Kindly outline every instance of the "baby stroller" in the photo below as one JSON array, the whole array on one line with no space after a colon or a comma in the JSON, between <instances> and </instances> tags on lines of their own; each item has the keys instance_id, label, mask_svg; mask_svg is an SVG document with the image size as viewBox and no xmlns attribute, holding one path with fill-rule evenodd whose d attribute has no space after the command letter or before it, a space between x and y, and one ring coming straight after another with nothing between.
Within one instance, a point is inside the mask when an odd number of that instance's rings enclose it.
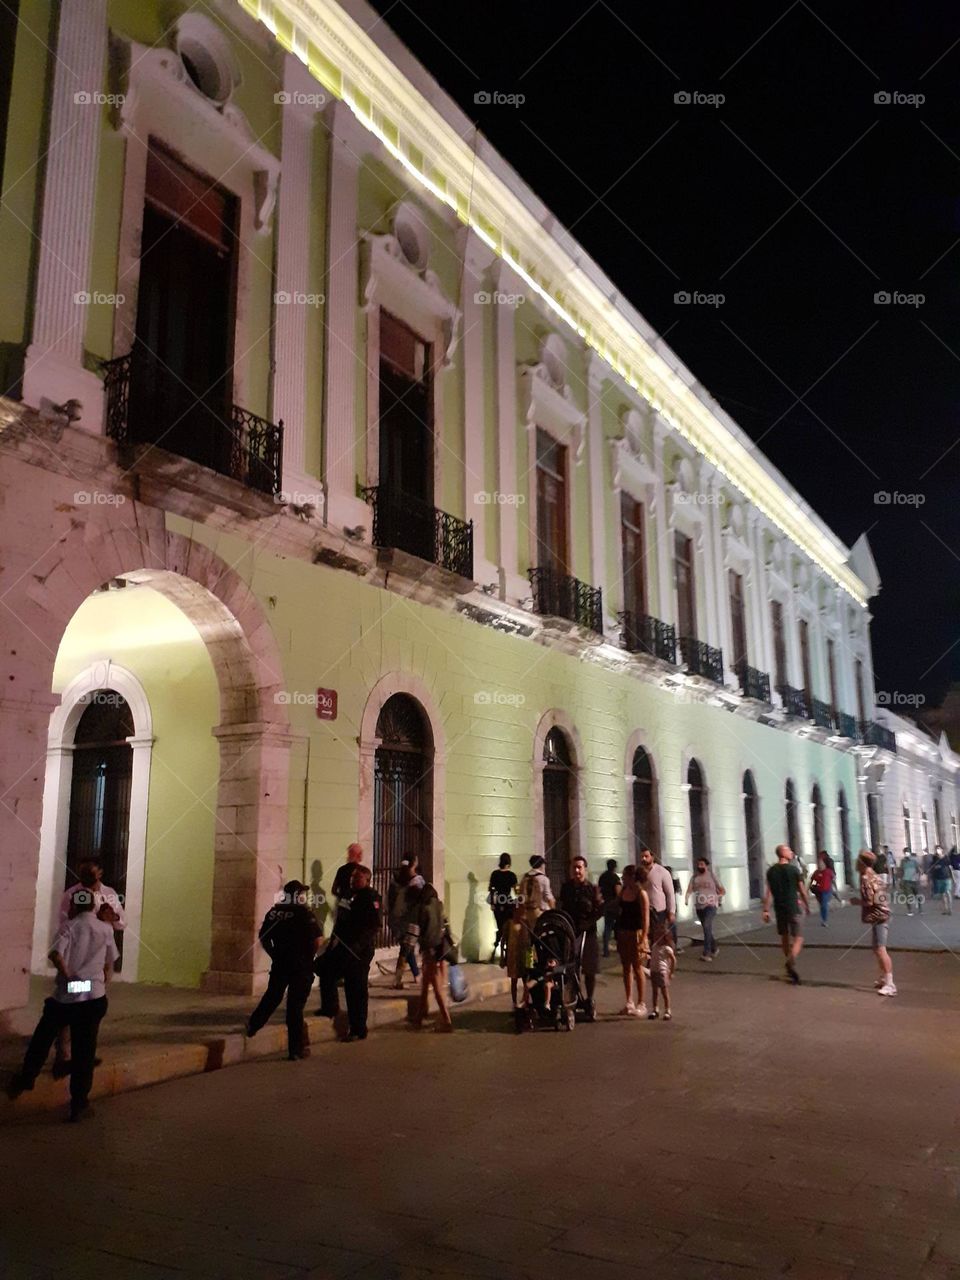
<instances>
[{"instance_id":1,"label":"baby stroller","mask_svg":"<svg viewBox=\"0 0 960 1280\"><path fill-rule=\"evenodd\" d=\"M573 1031L577 1007L582 998L581 971L583 939L578 943L571 918L561 910L547 910L537 919L529 935L527 956L523 971L524 1003L514 1010L517 1033L536 1029L538 1025L551 1025L557 1030Z\"/></svg>"}]
</instances>

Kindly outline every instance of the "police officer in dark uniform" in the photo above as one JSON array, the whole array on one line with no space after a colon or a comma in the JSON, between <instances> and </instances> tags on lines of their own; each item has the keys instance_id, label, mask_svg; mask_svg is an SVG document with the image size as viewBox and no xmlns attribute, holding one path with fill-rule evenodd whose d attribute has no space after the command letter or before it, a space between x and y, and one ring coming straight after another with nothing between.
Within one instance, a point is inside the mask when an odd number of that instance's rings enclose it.
<instances>
[{"instance_id":1,"label":"police officer in dark uniform","mask_svg":"<svg viewBox=\"0 0 960 1280\"><path fill-rule=\"evenodd\" d=\"M344 1037L347 1041L362 1040L367 1036L368 993L369 971L374 954L381 913L381 896L371 885L371 870L357 863L352 872L350 898L341 898L332 936L321 965L321 1015L336 1018L339 1011L337 988L339 978L343 979L347 1009L348 1033Z\"/></svg>"},{"instance_id":2,"label":"police officer in dark uniform","mask_svg":"<svg viewBox=\"0 0 960 1280\"><path fill-rule=\"evenodd\" d=\"M578 947L582 936L583 944L581 971L587 996L587 1016L590 1021L595 1021L596 1016L594 995L599 964L599 942L597 934L597 923L604 913L604 902L599 888L588 880L586 859L582 855L574 858L571 864L571 877L561 886L558 905L572 920Z\"/></svg>"},{"instance_id":3,"label":"police officer in dark uniform","mask_svg":"<svg viewBox=\"0 0 960 1280\"><path fill-rule=\"evenodd\" d=\"M292 1060L309 1057L309 1051L303 1014L314 976L313 967L322 936L315 914L306 904L308 888L299 881L293 880L286 884L277 902L267 913L259 931L259 938L272 963L267 987L260 1002L248 1020L247 1036L255 1036L278 1007L286 992L286 1021L288 1036L288 1058Z\"/></svg>"}]
</instances>

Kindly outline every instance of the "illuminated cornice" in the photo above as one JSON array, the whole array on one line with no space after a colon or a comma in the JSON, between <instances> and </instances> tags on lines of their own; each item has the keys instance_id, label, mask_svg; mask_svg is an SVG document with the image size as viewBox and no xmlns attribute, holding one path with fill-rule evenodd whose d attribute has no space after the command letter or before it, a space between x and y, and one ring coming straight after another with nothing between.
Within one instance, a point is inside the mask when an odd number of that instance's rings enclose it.
<instances>
[{"instance_id":1,"label":"illuminated cornice","mask_svg":"<svg viewBox=\"0 0 960 1280\"><path fill-rule=\"evenodd\" d=\"M846 562L849 552L755 450L748 438L718 406L699 394L655 348L658 338L638 313L621 298L584 251L537 200L431 80L419 89L336 0L235 0L273 33L280 45L301 59L329 93L342 100L418 184L447 206L526 282L533 292L757 508L862 607L867 605L868 589ZM441 102L441 109L430 104L428 94ZM462 137L450 120L454 118L462 125Z\"/></svg>"}]
</instances>

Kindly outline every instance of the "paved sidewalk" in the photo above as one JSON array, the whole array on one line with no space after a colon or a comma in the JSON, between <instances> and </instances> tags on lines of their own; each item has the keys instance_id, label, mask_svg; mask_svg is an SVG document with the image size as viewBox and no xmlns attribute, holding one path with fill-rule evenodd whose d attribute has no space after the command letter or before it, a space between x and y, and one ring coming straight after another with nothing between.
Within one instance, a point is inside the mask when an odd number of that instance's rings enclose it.
<instances>
[{"instance_id":1,"label":"paved sidewalk","mask_svg":"<svg viewBox=\"0 0 960 1280\"><path fill-rule=\"evenodd\" d=\"M217 996L177 987L130 984L116 981L109 988L110 1010L102 1025L98 1048L103 1061L95 1075L92 1098L107 1096L286 1052L286 1033L282 1007L253 1040L245 1039L241 1030L258 997ZM20 1064L27 1039L38 1019L42 1003L51 990L50 979L33 978L28 1005L11 1017L11 1025L0 1033L0 1068L4 1082ZM404 1020L419 989L408 976L402 992L394 991L391 979L377 975L370 982L369 1026L376 1027ZM54 1081L48 1067L31 1091L12 1104L0 1093L0 1125L22 1115L65 1105L68 1081ZM467 1003L482 1001L510 990L505 971L493 965L469 965L465 968L471 992ZM311 1016L320 998L316 983L307 1006L307 1025L312 1045L335 1038L329 1021Z\"/></svg>"}]
</instances>

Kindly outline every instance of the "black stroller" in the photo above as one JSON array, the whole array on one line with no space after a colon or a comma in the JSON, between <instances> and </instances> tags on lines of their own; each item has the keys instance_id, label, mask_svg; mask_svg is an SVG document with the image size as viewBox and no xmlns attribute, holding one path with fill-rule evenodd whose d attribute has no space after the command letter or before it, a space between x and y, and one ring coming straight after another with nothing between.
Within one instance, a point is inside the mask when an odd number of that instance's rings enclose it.
<instances>
[{"instance_id":1,"label":"black stroller","mask_svg":"<svg viewBox=\"0 0 960 1280\"><path fill-rule=\"evenodd\" d=\"M578 942L570 916L559 910L546 910L536 921L527 938L527 956L522 975L524 1002L514 1010L517 1033L543 1025L572 1031L575 1027L577 1006L584 1000L581 978L583 937Z\"/></svg>"}]
</instances>

